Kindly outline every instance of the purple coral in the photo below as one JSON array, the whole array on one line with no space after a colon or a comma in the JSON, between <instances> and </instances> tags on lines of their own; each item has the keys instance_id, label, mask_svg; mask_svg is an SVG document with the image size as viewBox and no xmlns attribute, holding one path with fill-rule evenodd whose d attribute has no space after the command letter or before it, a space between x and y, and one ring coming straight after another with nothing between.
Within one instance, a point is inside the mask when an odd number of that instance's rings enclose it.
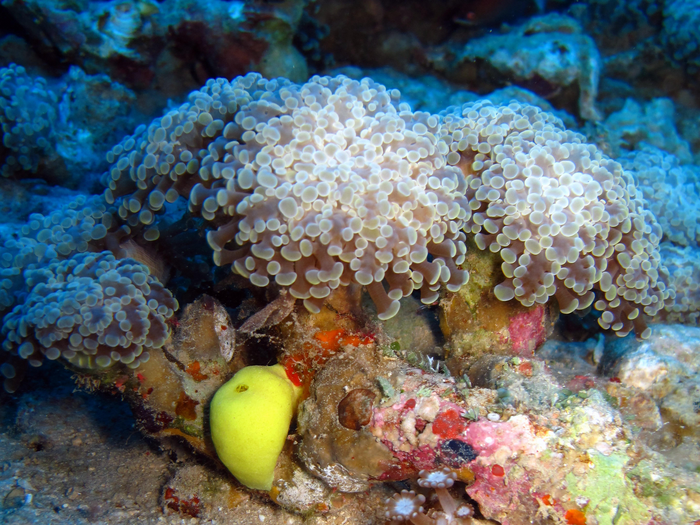
<instances>
[{"instance_id":1,"label":"purple coral","mask_svg":"<svg viewBox=\"0 0 700 525\"><path fill-rule=\"evenodd\" d=\"M178 307L177 301L150 273L148 267L132 259L117 259L109 252L79 253L66 260L53 262L42 268L25 270L24 274L29 288L25 300L4 317L2 326L3 348L37 366L46 358L53 360L61 357L79 368L103 369L118 361L134 369L149 358L148 350L162 347L170 333L166 323Z\"/></svg>"}]
</instances>

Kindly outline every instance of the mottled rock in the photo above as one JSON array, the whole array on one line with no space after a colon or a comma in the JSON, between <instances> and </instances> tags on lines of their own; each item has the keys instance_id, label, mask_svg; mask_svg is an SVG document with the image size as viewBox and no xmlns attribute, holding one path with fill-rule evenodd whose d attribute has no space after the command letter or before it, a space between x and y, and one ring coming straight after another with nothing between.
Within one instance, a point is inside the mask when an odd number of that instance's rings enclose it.
<instances>
[{"instance_id":1,"label":"mottled rock","mask_svg":"<svg viewBox=\"0 0 700 525\"><path fill-rule=\"evenodd\" d=\"M388 463L393 459L386 447L379 443L367 428L362 426L357 430L345 427L338 421L338 406L351 390L360 389L381 397L381 392L375 378L385 375L398 365L383 358L373 346L361 346L354 350L334 356L318 374L312 385L309 398L301 404L298 419L298 429L301 441L297 451L307 469L331 486L345 492L358 492L368 489L370 479L379 477Z\"/></svg>"},{"instance_id":2,"label":"mottled rock","mask_svg":"<svg viewBox=\"0 0 700 525\"><path fill-rule=\"evenodd\" d=\"M351 430L359 431L371 421L372 413L372 404L377 395L369 389L353 389L338 403L338 421L342 426Z\"/></svg>"},{"instance_id":3,"label":"mottled rock","mask_svg":"<svg viewBox=\"0 0 700 525\"><path fill-rule=\"evenodd\" d=\"M470 281L456 293L446 293L440 304L440 326L447 342L447 365L453 374L460 375L466 372L473 363L484 355L532 357L536 349L542 345L551 331L558 315L555 305L550 304L525 307L516 301L503 302L497 299L492 290L502 279L499 257L488 251L481 251L471 244L467 252L465 266L470 272Z\"/></svg>"}]
</instances>

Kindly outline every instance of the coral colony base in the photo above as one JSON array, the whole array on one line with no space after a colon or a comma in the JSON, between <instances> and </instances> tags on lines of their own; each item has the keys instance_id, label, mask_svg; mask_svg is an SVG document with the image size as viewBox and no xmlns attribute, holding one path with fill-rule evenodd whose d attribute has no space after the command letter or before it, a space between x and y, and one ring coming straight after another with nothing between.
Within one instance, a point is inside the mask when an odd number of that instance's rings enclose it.
<instances>
[{"instance_id":1,"label":"coral colony base","mask_svg":"<svg viewBox=\"0 0 700 525\"><path fill-rule=\"evenodd\" d=\"M659 248L663 231L629 172L551 114L519 101L500 106L481 100L435 114L411 110L397 92L369 79L315 76L303 85L250 73L232 80L210 80L184 103L127 136L108 153L103 195L77 198L58 212L31 215L26 225L1 230L0 291L4 361L0 368L8 392L18 387L25 363L38 367L45 358L67 362L88 388L107 388L128 396L143 431L159 439L182 438L201 454L220 459L244 486L265 490L281 507L296 513L323 512L379 497L383 519L425 525L465 525L487 519L515 525L533 516L558 523L611 523L648 524L700 516L694 474L679 472L646 446L622 421L612 399L619 381L601 386L592 372L559 378L532 357L531 339L543 342L547 319L544 306L555 302L564 314L596 308L601 328L650 339L649 319L695 322L698 309L692 271L678 261L681 249ZM496 262L502 274L483 294L514 306L504 315L510 338L522 346L519 357L485 356L481 360L455 352L449 370L444 360L402 348L389 334L389 322L415 324L401 315L417 296L425 306L465 291L474 268L467 244ZM217 266L228 266L257 290L266 288L278 297L235 330L226 308L204 295L175 318L178 302L160 280L146 251L150 243L168 244L165 216L181 202L207 226L206 240ZM3 90L9 174L17 164L31 170L36 165L33 134L49 145L50 98L40 80L33 80L20 68L3 69ZM241 348L257 345L259 332L281 340L277 365L256 368ZM199 496L177 496L175 482L164 491L164 507L196 518L201 510ZM389 486L370 491L373 483L418 480L390 498ZM676 503L665 509L655 480L665 479ZM367 290L378 319L370 321L357 290ZM49 101L32 112L17 108L26 97ZM601 497L599 486L615 487L618 507ZM657 409L652 396L632 404ZM287 437L292 420L297 433Z\"/></svg>"}]
</instances>

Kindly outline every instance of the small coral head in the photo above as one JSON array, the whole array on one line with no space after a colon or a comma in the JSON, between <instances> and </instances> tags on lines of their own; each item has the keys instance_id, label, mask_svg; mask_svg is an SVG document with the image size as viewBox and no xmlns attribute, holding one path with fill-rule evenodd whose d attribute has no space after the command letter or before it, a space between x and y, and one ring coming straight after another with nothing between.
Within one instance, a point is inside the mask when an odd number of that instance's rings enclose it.
<instances>
[{"instance_id":1,"label":"small coral head","mask_svg":"<svg viewBox=\"0 0 700 525\"><path fill-rule=\"evenodd\" d=\"M418 484L423 488L448 488L452 486L456 478L456 473L447 467L443 467L442 469L433 471L421 470L419 473L419 477Z\"/></svg>"},{"instance_id":2,"label":"small coral head","mask_svg":"<svg viewBox=\"0 0 700 525\"><path fill-rule=\"evenodd\" d=\"M386 500L386 510L385 514L388 519L393 520L410 520L423 513L423 509L422 505L425 501L424 495L417 495L412 491L403 490Z\"/></svg>"},{"instance_id":3,"label":"small coral head","mask_svg":"<svg viewBox=\"0 0 700 525\"><path fill-rule=\"evenodd\" d=\"M428 513L428 517L434 520L435 525L469 525L473 523L472 519L474 516L474 510L469 504L463 503L450 514L436 510L432 510Z\"/></svg>"},{"instance_id":4,"label":"small coral head","mask_svg":"<svg viewBox=\"0 0 700 525\"><path fill-rule=\"evenodd\" d=\"M465 519L470 518L474 516L474 510L472 506L468 504L462 504L455 513L455 517L458 518Z\"/></svg>"}]
</instances>

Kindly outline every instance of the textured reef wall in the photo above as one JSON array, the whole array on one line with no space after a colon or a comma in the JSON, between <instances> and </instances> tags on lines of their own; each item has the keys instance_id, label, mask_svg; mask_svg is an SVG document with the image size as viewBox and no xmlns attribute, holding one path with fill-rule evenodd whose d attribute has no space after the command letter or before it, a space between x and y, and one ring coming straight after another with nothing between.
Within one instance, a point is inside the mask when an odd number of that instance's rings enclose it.
<instances>
[{"instance_id":1,"label":"textured reef wall","mask_svg":"<svg viewBox=\"0 0 700 525\"><path fill-rule=\"evenodd\" d=\"M673 524L700 521L698 343L700 93L694 6L684 2L445 2L429 8L416 2L246 2L4 0L0 9L13 23L0 37L0 172L0 322L3 399L15 400L33 384L31 368L52 360L71 370L80 389L120 396L128 402L139 431L185 462L158 486L162 518L285 523L548 524ZM8 480L1 510L3 518L44 520L48 504L34 487ZM116 519L106 505L96 516L109 522Z\"/></svg>"}]
</instances>

